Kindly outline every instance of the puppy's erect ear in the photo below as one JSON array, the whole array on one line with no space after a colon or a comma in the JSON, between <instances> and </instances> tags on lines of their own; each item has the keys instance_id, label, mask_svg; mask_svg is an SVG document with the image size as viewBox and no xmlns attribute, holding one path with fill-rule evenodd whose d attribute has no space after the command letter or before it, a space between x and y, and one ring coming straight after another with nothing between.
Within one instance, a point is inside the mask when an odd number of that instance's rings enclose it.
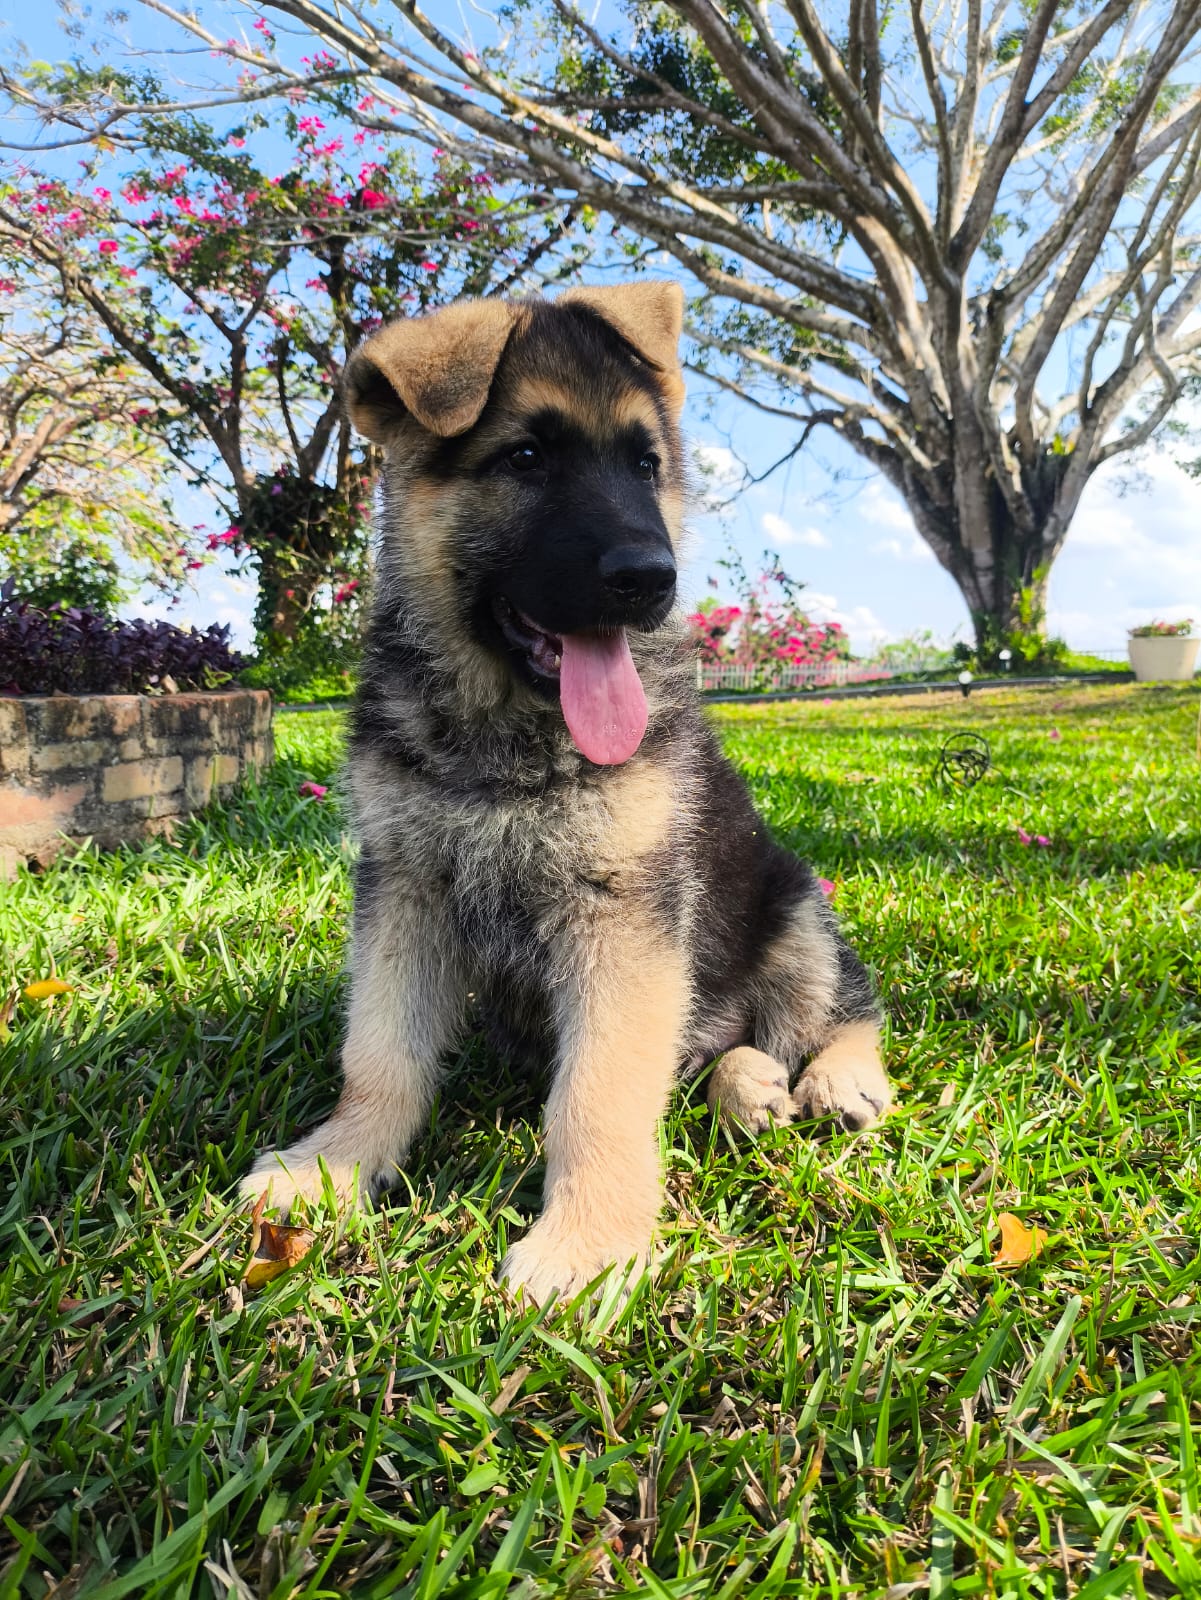
<instances>
[{"instance_id":1,"label":"puppy's erect ear","mask_svg":"<svg viewBox=\"0 0 1201 1600\"><path fill-rule=\"evenodd\" d=\"M388 324L356 349L347 364L342 384L351 421L358 431L377 443L385 443L405 410L426 429L442 438L462 434L477 421L485 405L494 374L514 324L517 308L497 298L455 303L436 312Z\"/></svg>"},{"instance_id":2,"label":"puppy's erect ear","mask_svg":"<svg viewBox=\"0 0 1201 1600\"><path fill-rule=\"evenodd\" d=\"M624 285L574 288L560 295L556 303L586 307L609 323L658 373L665 396L677 412L682 407L685 391L678 353L683 317L684 297L681 285L661 280L651 280Z\"/></svg>"}]
</instances>

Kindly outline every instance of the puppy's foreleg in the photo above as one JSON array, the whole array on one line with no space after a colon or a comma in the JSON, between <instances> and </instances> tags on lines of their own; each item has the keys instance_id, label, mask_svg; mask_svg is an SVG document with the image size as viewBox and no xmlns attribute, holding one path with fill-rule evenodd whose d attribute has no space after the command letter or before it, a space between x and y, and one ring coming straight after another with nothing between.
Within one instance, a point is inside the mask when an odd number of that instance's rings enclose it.
<instances>
[{"instance_id":1,"label":"puppy's foreleg","mask_svg":"<svg viewBox=\"0 0 1201 1600\"><path fill-rule=\"evenodd\" d=\"M351 987L347 1036L342 1056L343 1090L334 1112L326 1122L290 1148L265 1154L241 1183L242 1194L253 1199L269 1188L271 1205L287 1209L299 1197L316 1202L324 1193L323 1161L340 1202L349 1203L365 1196L392 1176L424 1122L439 1081L439 1059L454 1042L463 1022L466 984L441 908L394 884L361 897L356 909L351 961Z\"/></svg>"},{"instance_id":2,"label":"puppy's foreleg","mask_svg":"<svg viewBox=\"0 0 1201 1600\"><path fill-rule=\"evenodd\" d=\"M881 1058L879 1022L869 1018L842 1024L834 1028L829 1041L805 1068L792 1094L797 1113L805 1119L836 1119L846 1130L857 1131L872 1125L890 1107L892 1094Z\"/></svg>"},{"instance_id":3,"label":"puppy's foreleg","mask_svg":"<svg viewBox=\"0 0 1201 1600\"><path fill-rule=\"evenodd\" d=\"M663 1197L657 1131L673 1082L688 1004L687 970L683 955L654 930L614 926L599 931L559 1010L559 1064L546 1108L544 1210L527 1235L512 1246L499 1272L514 1290L541 1304L553 1295L568 1300L607 1266L645 1266Z\"/></svg>"},{"instance_id":4,"label":"puppy's foreleg","mask_svg":"<svg viewBox=\"0 0 1201 1600\"><path fill-rule=\"evenodd\" d=\"M792 1062L809 1057L792 1093L794 1114L805 1119L834 1120L850 1131L866 1128L888 1109L892 1096L880 1055L880 1014L868 973L843 936L815 886L794 904L787 925L766 953L754 1044L777 1060Z\"/></svg>"}]
</instances>

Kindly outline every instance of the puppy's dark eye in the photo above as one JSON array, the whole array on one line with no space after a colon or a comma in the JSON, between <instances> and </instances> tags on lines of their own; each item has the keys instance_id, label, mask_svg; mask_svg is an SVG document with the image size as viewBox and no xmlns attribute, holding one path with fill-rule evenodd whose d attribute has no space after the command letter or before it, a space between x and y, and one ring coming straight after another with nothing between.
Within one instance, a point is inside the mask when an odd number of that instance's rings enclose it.
<instances>
[{"instance_id":1,"label":"puppy's dark eye","mask_svg":"<svg viewBox=\"0 0 1201 1600\"><path fill-rule=\"evenodd\" d=\"M542 453L533 443L526 443L512 449L504 458L504 462L508 469L517 474L527 474L540 468L544 465Z\"/></svg>"},{"instance_id":2,"label":"puppy's dark eye","mask_svg":"<svg viewBox=\"0 0 1201 1600\"><path fill-rule=\"evenodd\" d=\"M647 452L638 461L636 471L640 479L649 482L655 481L658 475L660 467L660 458L653 452Z\"/></svg>"}]
</instances>

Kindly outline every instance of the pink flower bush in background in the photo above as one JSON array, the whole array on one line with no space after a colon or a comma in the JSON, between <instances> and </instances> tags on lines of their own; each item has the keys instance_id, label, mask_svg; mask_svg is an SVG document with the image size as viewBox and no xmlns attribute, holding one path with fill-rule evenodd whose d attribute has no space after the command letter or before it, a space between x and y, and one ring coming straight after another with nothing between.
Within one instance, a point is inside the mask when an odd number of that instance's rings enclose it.
<instances>
[{"instance_id":1,"label":"pink flower bush in background","mask_svg":"<svg viewBox=\"0 0 1201 1600\"><path fill-rule=\"evenodd\" d=\"M851 649L841 624L812 622L787 591L791 587L779 573L765 572L747 588L743 604L722 605L709 598L687 619L692 643L703 663L754 666L777 662L795 666L822 663L848 658Z\"/></svg>"}]
</instances>

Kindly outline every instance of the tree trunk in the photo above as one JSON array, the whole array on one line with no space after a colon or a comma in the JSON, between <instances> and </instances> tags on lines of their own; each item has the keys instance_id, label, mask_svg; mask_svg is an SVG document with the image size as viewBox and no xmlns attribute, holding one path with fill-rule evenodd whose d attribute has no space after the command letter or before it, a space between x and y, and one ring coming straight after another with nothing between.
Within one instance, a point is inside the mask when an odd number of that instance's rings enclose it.
<instances>
[{"instance_id":1,"label":"tree trunk","mask_svg":"<svg viewBox=\"0 0 1201 1600\"><path fill-rule=\"evenodd\" d=\"M260 650L278 648L294 642L317 589L329 575L325 573L299 573L296 569L295 552L285 548L278 552L260 547L257 552L259 557L258 598L255 610L256 639Z\"/></svg>"},{"instance_id":2,"label":"tree trunk","mask_svg":"<svg viewBox=\"0 0 1201 1600\"><path fill-rule=\"evenodd\" d=\"M982 661L995 658L1002 647L1031 658L1044 634L1049 569L1064 540L1055 517L1027 499L1025 525L1020 527L1002 496L996 492L974 499L975 507L984 509L968 528L962 525L953 502L935 510L926 498L908 500L919 530L946 571L954 578L971 616L976 649Z\"/></svg>"},{"instance_id":3,"label":"tree trunk","mask_svg":"<svg viewBox=\"0 0 1201 1600\"><path fill-rule=\"evenodd\" d=\"M918 531L959 588L971 616L976 648L981 660L995 660L1001 648L1009 648L1016 658L1032 660L1043 655L1048 573L1066 535L1088 473L1073 469L1071 452L1045 450L1030 463L1020 462L1018 481L1007 480L1005 493L997 481L998 466L975 429L956 427L950 467L897 473L879 453L868 454L905 498Z\"/></svg>"}]
</instances>

